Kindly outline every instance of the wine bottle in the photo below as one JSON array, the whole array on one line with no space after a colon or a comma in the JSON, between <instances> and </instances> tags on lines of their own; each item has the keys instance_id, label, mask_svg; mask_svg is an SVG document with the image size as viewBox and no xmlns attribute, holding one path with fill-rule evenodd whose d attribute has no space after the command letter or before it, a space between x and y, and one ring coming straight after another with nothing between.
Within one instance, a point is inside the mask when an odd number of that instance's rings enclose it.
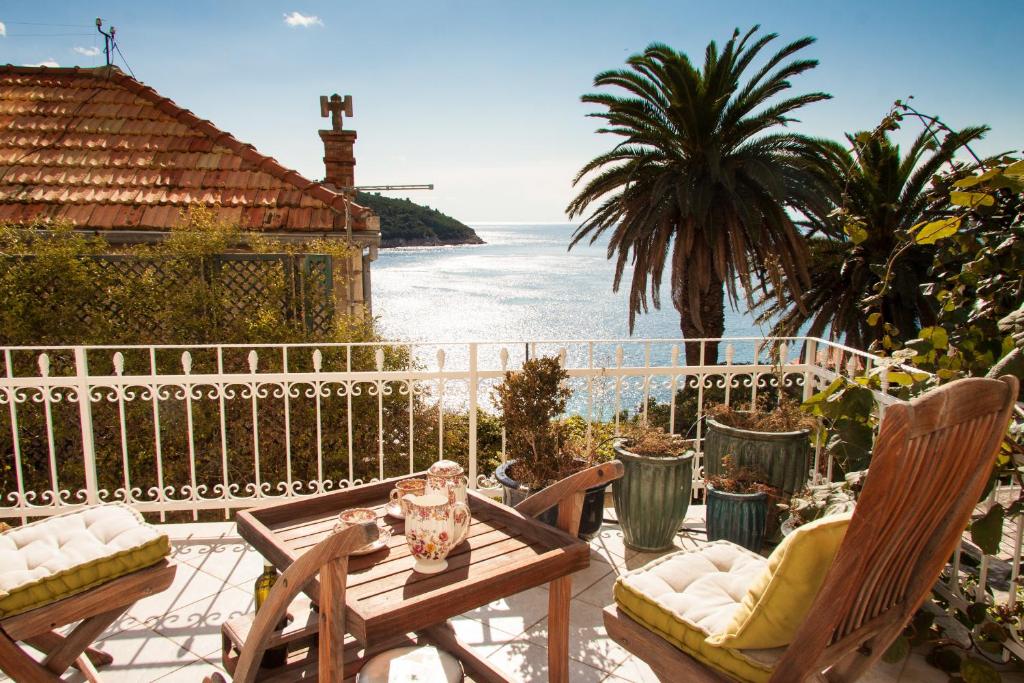
<instances>
[{"instance_id":1,"label":"wine bottle","mask_svg":"<svg viewBox=\"0 0 1024 683\"><path fill-rule=\"evenodd\" d=\"M270 562L264 562L264 571L255 582L254 591L255 603L257 614L268 597L272 588L278 577L278 572ZM283 666L287 660L287 645L282 645L266 649L261 662L261 668L277 668ZM286 615L277 626L278 631L282 629L288 624Z\"/></svg>"}]
</instances>

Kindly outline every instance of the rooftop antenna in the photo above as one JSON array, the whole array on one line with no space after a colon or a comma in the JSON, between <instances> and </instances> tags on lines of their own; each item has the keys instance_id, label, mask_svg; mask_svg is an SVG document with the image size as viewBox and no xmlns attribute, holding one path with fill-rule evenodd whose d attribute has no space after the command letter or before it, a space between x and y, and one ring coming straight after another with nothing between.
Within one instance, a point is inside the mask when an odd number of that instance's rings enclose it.
<instances>
[{"instance_id":1,"label":"rooftop antenna","mask_svg":"<svg viewBox=\"0 0 1024 683\"><path fill-rule=\"evenodd\" d=\"M104 52L106 59L106 66L110 67L112 63L112 52L115 47L116 28L113 26L110 27L109 33L102 30L102 19L97 17L95 21L96 26L99 33L104 36L105 44Z\"/></svg>"}]
</instances>

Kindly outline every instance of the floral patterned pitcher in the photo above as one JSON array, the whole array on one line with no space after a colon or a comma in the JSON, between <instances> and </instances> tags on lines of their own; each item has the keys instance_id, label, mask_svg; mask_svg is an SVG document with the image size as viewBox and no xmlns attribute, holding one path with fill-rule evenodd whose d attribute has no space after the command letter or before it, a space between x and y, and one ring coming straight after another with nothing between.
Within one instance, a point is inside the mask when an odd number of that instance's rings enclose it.
<instances>
[{"instance_id":1,"label":"floral patterned pitcher","mask_svg":"<svg viewBox=\"0 0 1024 683\"><path fill-rule=\"evenodd\" d=\"M467 495L468 479L465 475L463 469L458 463L448 460L441 460L431 465L427 471L426 493L438 493L447 497L450 503L467 503Z\"/></svg>"},{"instance_id":2,"label":"floral patterned pitcher","mask_svg":"<svg viewBox=\"0 0 1024 683\"><path fill-rule=\"evenodd\" d=\"M451 504L445 494L431 493L420 496L405 495L402 500L406 503L408 512L405 518L405 536L412 555L415 559L414 570L427 575L444 571L447 567L446 557L452 549L466 538L470 524L470 513L468 505L458 502Z\"/></svg>"}]
</instances>

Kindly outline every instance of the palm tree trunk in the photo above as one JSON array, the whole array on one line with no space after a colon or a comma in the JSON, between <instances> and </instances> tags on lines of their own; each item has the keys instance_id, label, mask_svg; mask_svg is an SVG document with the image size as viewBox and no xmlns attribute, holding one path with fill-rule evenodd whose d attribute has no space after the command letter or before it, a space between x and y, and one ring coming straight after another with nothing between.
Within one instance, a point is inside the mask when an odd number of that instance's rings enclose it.
<instances>
[{"instance_id":1,"label":"palm tree trunk","mask_svg":"<svg viewBox=\"0 0 1024 683\"><path fill-rule=\"evenodd\" d=\"M703 337L718 338L724 334L724 321L725 299L724 282L713 275L707 288L700 292L698 297L702 327L696 325L696 317L690 313L689 298L684 295L679 307L681 332L684 340L685 355L687 365L710 365L718 363L719 341L709 341L704 343L703 360L701 356L701 341L685 341ZM691 285L687 280L683 285L685 293Z\"/></svg>"}]
</instances>

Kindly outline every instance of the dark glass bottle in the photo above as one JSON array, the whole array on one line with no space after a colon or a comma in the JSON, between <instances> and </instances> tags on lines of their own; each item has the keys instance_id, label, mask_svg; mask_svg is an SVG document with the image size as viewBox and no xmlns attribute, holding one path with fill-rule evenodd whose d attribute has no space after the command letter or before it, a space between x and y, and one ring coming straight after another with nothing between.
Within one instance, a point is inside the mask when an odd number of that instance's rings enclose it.
<instances>
[{"instance_id":1,"label":"dark glass bottle","mask_svg":"<svg viewBox=\"0 0 1024 683\"><path fill-rule=\"evenodd\" d=\"M278 577L278 571L268 562L264 562L264 572L257 578L254 588L255 605L257 613L268 597L272 588ZM282 645L278 647L266 649L261 664L262 668L275 668L283 666L287 660L287 645ZM278 630L283 629L287 624L287 616L277 626Z\"/></svg>"}]
</instances>

